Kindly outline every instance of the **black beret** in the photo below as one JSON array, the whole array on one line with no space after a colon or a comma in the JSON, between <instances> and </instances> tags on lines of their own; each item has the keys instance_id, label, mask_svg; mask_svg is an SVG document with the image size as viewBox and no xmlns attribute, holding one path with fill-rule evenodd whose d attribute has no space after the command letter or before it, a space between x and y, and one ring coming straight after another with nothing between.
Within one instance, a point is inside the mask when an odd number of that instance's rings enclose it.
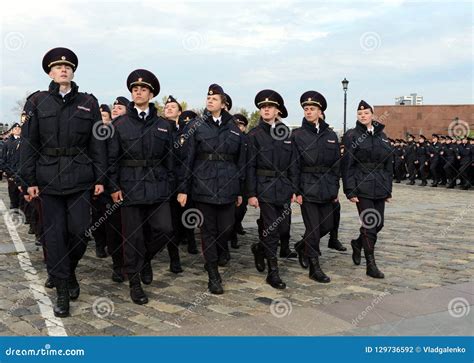
<instances>
[{"instance_id":1,"label":"black beret","mask_svg":"<svg viewBox=\"0 0 474 363\"><path fill-rule=\"evenodd\" d=\"M439 138L439 135L437 134L432 134L432 137L435 138Z\"/></svg>"},{"instance_id":2,"label":"black beret","mask_svg":"<svg viewBox=\"0 0 474 363\"><path fill-rule=\"evenodd\" d=\"M191 110L185 110L187 111L183 111L179 117L179 121L182 122L187 122L193 119L197 116L197 114Z\"/></svg>"},{"instance_id":3,"label":"black beret","mask_svg":"<svg viewBox=\"0 0 474 363\"><path fill-rule=\"evenodd\" d=\"M10 129L12 129L16 127L21 127L20 123L13 123L13 124Z\"/></svg>"},{"instance_id":4,"label":"black beret","mask_svg":"<svg viewBox=\"0 0 474 363\"><path fill-rule=\"evenodd\" d=\"M414 135L410 134L409 135L408 133L407 138L413 138L414 139L415 138Z\"/></svg>"},{"instance_id":5,"label":"black beret","mask_svg":"<svg viewBox=\"0 0 474 363\"><path fill-rule=\"evenodd\" d=\"M225 93L223 89L220 85L216 84L211 84L208 89L208 91L207 95L217 95L215 94L225 95Z\"/></svg>"},{"instance_id":6,"label":"black beret","mask_svg":"<svg viewBox=\"0 0 474 363\"><path fill-rule=\"evenodd\" d=\"M55 65L65 64L71 66L74 72L76 71L78 64L78 58L74 52L66 48L58 47L59 48L54 48L50 50L44 55L42 63L43 70L48 74L49 74L51 67Z\"/></svg>"},{"instance_id":7,"label":"black beret","mask_svg":"<svg viewBox=\"0 0 474 363\"><path fill-rule=\"evenodd\" d=\"M260 108L265 105L273 105L277 107L281 114L281 118L285 118L289 115L284 105L284 101L281 95L275 91L270 89L266 89L259 92L256 96L254 102L257 108L261 109Z\"/></svg>"},{"instance_id":8,"label":"black beret","mask_svg":"<svg viewBox=\"0 0 474 363\"><path fill-rule=\"evenodd\" d=\"M160 84L156 76L151 72L147 70L143 69L138 69L131 72L127 79L127 88L131 93L133 86L143 86L149 88L152 92L154 96L158 96L160 89Z\"/></svg>"},{"instance_id":9,"label":"black beret","mask_svg":"<svg viewBox=\"0 0 474 363\"><path fill-rule=\"evenodd\" d=\"M182 111L182 107L178 101L171 95L169 95L165 103L165 105L169 103L175 103L177 104L180 111Z\"/></svg>"},{"instance_id":10,"label":"black beret","mask_svg":"<svg viewBox=\"0 0 474 363\"><path fill-rule=\"evenodd\" d=\"M227 111L230 111L232 107L232 100L230 96L226 93L225 92L225 96L226 100L225 103L227 107Z\"/></svg>"},{"instance_id":11,"label":"black beret","mask_svg":"<svg viewBox=\"0 0 474 363\"><path fill-rule=\"evenodd\" d=\"M233 116L236 122L242 124L246 126L248 125L248 120L243 114L237 113L238 114L234 114Z\"/></svg>"},{"instance_id":12,"label":"black beret","mask_svg":"<svg viewBox=\"0 0 474 363\"><path fill-rule=\"evenodd\" d=\"M449 136L445 136L445 139L448 140L453 140L453 138Z\"/></svg>"},{"instance_id":13,"label":"black beret","mask_svg":"<svg viewBox=\"0 0 474 363\"><path fill-rule=\"evenodd\" d=\"M422 138L426 140L426 137L423 135L419 135L419 138Z\"/></svg>"},{"instance_id":14,"label":"black beret","mask_svg":"<svg viewBox=\"0 0 474 363\"><path fill-rule=\"evenodd\" d=\"M99 106L101 112L109 112L107 113L111 114L111 111L109 106L105 104L101 104L100 107Z\"/></svg>"},{"instance_id":15,"label":"black beret","mask_svg":"<svg viewBox=\"0 0 474 363\"><path fill-rule=\"evenodd\" d=\"M300 103L303 108L309 105L313 105L317 106L322 110L320 111L325 111L327 107L327 103L326 100L323 95L318 92L314 91L308 91L304 93L303 93L300 98Z\"/></svg>"},{"instance_id":16,"label":"black beret","mask_svg":"<svg viewBox=\"0 0 474 363\"><path fill-rule=\"evenodd\" d=\"M122 105L127 107L128 106L130 102L126 97L120 96L116 98L116 99L113 103L113 105Z\"/></svg>"},{"instance_id":17,"label":"black beret","mask_svg":"<svg viewBox=\"0 0 474 363\"><path fill-rule=\"evenodd\" d=\"M373 109L368 103L363 100L362 99L359 103L357 110L361 110L370 109L373 114Z\"/></svg>"}]
</instances>

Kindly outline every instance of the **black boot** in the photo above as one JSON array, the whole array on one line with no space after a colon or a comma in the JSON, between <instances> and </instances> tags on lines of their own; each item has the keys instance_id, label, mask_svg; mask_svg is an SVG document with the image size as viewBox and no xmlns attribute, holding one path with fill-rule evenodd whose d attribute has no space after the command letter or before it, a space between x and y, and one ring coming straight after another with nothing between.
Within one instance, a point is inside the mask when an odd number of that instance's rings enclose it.
<instances>
[{"instance_id":1,"label":"black boot","mask_svg":"<svg viewBox=\"0 0 474 363\"><path fill-rule=\"evenodd\" d=\"M205 271L207 272L209 271L209 267L208 263L205 263L204 266ZM220 274L217 270L218 279L219 283L222 283L222 279Z\"/></svg>"},{"instance_id":2,"label":"black boot","mask_svg":"<svg viewBox=\"0 0 474 363\"><path fill-rule=\"evenodd\" d=\"M353 251L352 255L352 259L355 265L360 265L361 263L361 251L362 247L359 241L359 239L354 239L356 240L351 240L351 244Z\"/></svg>"},{"instance_id":3,"label":"black boot","mask_svg":"<svg viewBox=\"0 0 474 363\"><path fill-rule=\"evenodd\" d=\"M406 184L409 185L414 185L415 183L415 181L411 180Z\"/></svg>"},{"instance_id":4,"label":"black boot","mask_svg":"<svg viewBox=\"0 0 474 363\"><path fill-rule=\"evenodd\" d=\"M170 270L171 272L176 274L184 272L183 271L180 261L180 259L179 257L177 258L173 258L175 259L170 260Z\"/></svg>"},{"instance_id":5,"label":"black boot","mask_svg":"<svg viewBox=\"0 0 474 363\"><path fill-rule=\"evenodd\" d=\"M263 246L259 243L255 243L251 245L251 250L254 256L255 268L256 266L257 271L262 272L265 270L265 256Z\"/></svg>"},{"instance_id":6,"label":"black boot","mask_svg":"<svg viewBox=\"0 0 474 363\"><path fill-rule=\"evenodd\" d=\"M291 250L289 246L289 240L287 239L281 239L280 256L280 258L297 258L297 253Z\"/></svg>"},{"instance_id":7,"label":"black boot","mask_svg":"<svg viewBox=\"0 0 474 363\"><path fill-rule=\"evenodd\" d=\"M197 247L196 243L195 238L193 233L192 237L188 238L187 250L189 254L198 254L199 252L197 248Z\"/></svg>"},{"instance_id":8,"label":"black boot","mask_svg":"<svg viewBox=\"0 0 474 363\"><path fill-rule=\"evenodd\" d=\"M139 305L143 305L148 303L148 298L143 290L141 286L140 279L137 272L137 274L129 274L129 275L130 297L134 303Z\"/></svg>"},{"instance_id":9,"label":"black boot","mask_svg":"<svg viewBox=\"0 0 474 363\"><path fill-rule=\"evenodd\" d=\"M365 252L365 256L366 260L367 268L366 274L374 278L384 278L384 275L378 268L375 261L374 253L375 252L371 251L369 252Z\"/></svg>"},{"instance_id":10,"label":"black boot","mask_svg":"<svg viewBox=\"0 0 474 363\"><path fill-rule=\"evenodd\" d=\"M55 279L55 284L57 292L57 300L53 309L55 317L65 317L69 316L69 310L70 306L69 305L70 299L68 285L68 279Z\"/></svg>"},{"instance_id":11,"label":"black boot","mask_svg":"<svg viewBox=\"0 0 474 363\"><path fill-rule=\"evenodd\" d=\"M284 289L286 288L286 284L282 281L279 275L278 262L277 257L272 257L274 258L267 258L268 264L268 272L266 280L266 282L276 289Z\"/></svg>"},{"instance_id":12,"label":"black boot","mask_svg":"<svg viewBox=\"0 0 474 363\"><path fill-rule=\"evenodd\" d=\"M437 187L438 185L439 184L435 182L431 184L431 187Z\"/></svg>"},{"instance_id":13,"label":"black boot","mask_svg":"<svg viewBox=\"0 0 474 363\"><path fill-rule=\"evenodd\" d=\"M47 281L46 279L44 286L47 288L51 288L50 289L55 287L54 280L48 273Z\"/></svg>"},{"instance_id":14,"label":"black boot","mask_svg":"<svg viewBox=\"0 0 474 363\"><path fill-rule=\"evenodd\" d=\"M322 270L319 263L319 258L317 257L311 257L313 258L309 258L309 275L310 279L314 280L321 283L329 283L330 279Z\"/></svg>"},{"instance_id":15,"label":"black boot","mask_svg":"<svg viewBox=\"0 0 474 363\"><path fill-rule=\"evenodd\" d=\"M208 283L208 287L209 291L213 294L223 294L223 289L221 283L222 280L220 275L218 271L218 266L216 262L212 262L214 263L210 263L206 264L208 275L209 280Z\"/></svg>"},{"instance_id":16,"label":"black boot","mask_svg":"<svg viewBox=\"0 0 474 363\"><path fill-rule=\"evenodd\" d=\"M80 286L77 280L75 272L75 268L71 273L69 279L68 277L67 284L68 286L70 299L74 301L75 300L79 297L80 291Z\"/></svg>"},{"instance_id":17,"label":"black boot","mask_svg":"<svg viewBox=\"0 0 474 363\"><path fill-rule=\"evenodd\" d=\"M121 283L125 281L125 277L121 271L120 267L115 269L113 269L111 280L115 282L120 283Z\"/></svg>"},{"instance_id":18,"label":"black boot","mask_svg":"<svg viewBox=\"0 0 474 363\"><path fill-rule=\"evenodd\" d=\"M231 244L230 244L233 249L239 249L240 247L237 236L238 235L234 235L231 240Z\"/></svg>"},{"instance_id":19,"label":"black boot","mask_svg":"<svg viewBox=\"0 0 474 363\"><path fill-rule=\"evenodd\" d=\"M304 255L304 239L302 239L295 244L295 249L298 255L298 260L302 268L306 269L308 268L308 261L306 257Z\"/></svg>"},{"instance_id":20,"label":"black boot","mask_svg":"<svg viewBox=\"0 0 474 363\"><path fill-rule=\"evenodd\" d=\"M230 255L229 251L225 250L221 250L219 255L218 258L218 266L223 267L227 266L230 260Z\"/></svg>"},{"instance_id":21,"label":"black boot","mask_svg":"<svg viewBox=\"0 0 474 363\"><path fill-rule=\"evenodd\" d=\"M28 234L35 234L35 227L31 224L30 224L28 232Z\"/></svg>"},{"instance_id":22,"label":"black boot","mask_svg":"<svg viewBox=\"0 0 474 363\"><path fill-rule=\"evenodd\" d=\"M151 262L150 260L145 260L141 270L140 273L140 277L142 282L147 285L151 284L153 280L153 273L152 269Z\"/></svg>"},{"instance_id":23,"label":"black boot","mask_svg":"<svg viewBox=\"0 0 474 363\"><path fill-rule=\"evenodd\" d=\"M328 248L337 250L338 251L347 251L347 248L343 246L341 242L337 239L329 239L328 246Z\"/></svg>"},{"instance_id":24,"label":"black boot","mask_svg":"<svg viewBox=\"0 0 474 363\"><path fill-rule=\"evenodd\" d=\"M425 181L421 181L423 182L419 185L422 186L427 186L427 182Z\"/></svg>"},{"instance_id":25,"label":"black boot","mask_svg":"<svg viewBox=\"0 0 474 363\"><path fill-rule=\"evenodd\" d=\"M246 232L243 228L242 224L240 223L238 223L235 228L237 234L241 235L245 235L246 233Z\"/></svg>"}]
</instances>

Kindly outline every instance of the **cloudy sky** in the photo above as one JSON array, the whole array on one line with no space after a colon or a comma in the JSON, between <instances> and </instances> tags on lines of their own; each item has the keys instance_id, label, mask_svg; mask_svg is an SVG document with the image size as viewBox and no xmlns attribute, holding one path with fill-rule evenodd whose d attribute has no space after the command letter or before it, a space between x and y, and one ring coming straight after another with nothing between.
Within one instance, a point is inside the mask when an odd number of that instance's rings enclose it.
<instances>
[{"instance_id":1,"label":"cloudy sky","mask_svg":"<svg viewBox=\"0 0 474 363\"><path fill-rule=\"evenodd\" d=\"M270 88L282 93L289 112L288 124L299 124L302 117L299 98L304 91L314 89L324 94L328 100L327 120L337 128L342 128L343 112L343 95L341 80L345 77L350 81L348 93L348 124L353 124L357 105L361 98L374 105L393 104L395 97L415 92L424 97L425 104L459 104L472 103L472 62L473 48L472 5L470 1L384 1L249 1L232 2L212 1L100 1L76 2L70 1L26 2L19 0L2 3L1 26L2 42L1 61L0 120L10 122L20 117L11 108L29 92L47 88L50 78L42 71L41 62L44 52L60 45L73 49L79 57L79 66L74 78L81 90L94 93L101 103L111 103L117 95L129 96L125 83L127 76L134 68L151 69L158 77L162 86L159 98L172 93L178 100L185 100L191 108L203 107L208 85L218 82L233 99L233 111L242 106L252 112L254 96L261 89Z\"/></svg>"}]
</instances>

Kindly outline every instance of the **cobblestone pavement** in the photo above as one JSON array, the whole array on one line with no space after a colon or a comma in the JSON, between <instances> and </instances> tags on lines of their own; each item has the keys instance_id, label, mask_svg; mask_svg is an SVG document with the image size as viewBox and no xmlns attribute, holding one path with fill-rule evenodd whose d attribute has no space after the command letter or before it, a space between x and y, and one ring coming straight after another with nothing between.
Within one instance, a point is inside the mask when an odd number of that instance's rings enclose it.
<instances>
[{"instance_id":1,"label":"cobblestone pavement","mask_svg":"<svg viewBox=\"0 0 474 363\"><path fill-rule=\"evenodd\" d=\"M204 270L202 257L181 252L184 273L176 275L169 272L167 252L163 253L154 260L154 283L144 287L151 301L143 307L130 302L128 285L111 282L111 259L97 259L92 241L77 270L81 288L80 298L71 304L71 317L64 319L53 318L50 304L55 297L54 291L42 288L46 275L41 252L27 233L27 226L8 227L4 219L0 220L0 335L285 335L472 335L474 288L472 281L474 268L473 239L474 212L474 192L395 184L393 201L386 208L386 220L377 245L378 264L387 277L381 281L365 276L365 266L353 266L349 251L342 253L327 249L327 236L321 241L322 267L332 280L330 284L319 284L310 280L296 260L281 261L281 274L288 287L282 291L275 290L265 283L265 273L258 273L253 266L250 244L256 241L256 210L250 210L244 221L247 234L240 238L241 249L231 251L232 259L228 267L222 268L225 293L219 297L207 293L207 276ZM341 195L342 209L340 239L348 248L350 239L357 235L359 224L356 208ZM299 208L293 205L292 244L299 240L304 230ZM8 208L9 204L5 181L0 183L0 197Z\"/></svg>"}]
</instances>

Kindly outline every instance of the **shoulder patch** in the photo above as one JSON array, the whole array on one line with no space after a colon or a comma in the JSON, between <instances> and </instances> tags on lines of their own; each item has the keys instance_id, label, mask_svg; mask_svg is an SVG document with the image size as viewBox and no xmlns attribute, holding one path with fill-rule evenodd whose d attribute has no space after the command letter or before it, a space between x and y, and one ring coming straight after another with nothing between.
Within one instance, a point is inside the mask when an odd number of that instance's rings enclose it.
<instances>
[{"instance_id":1,"label":"shoulder patch","mask_svg":"<svg viewBox=\"0 0 474 363\"><path fill-rule=\"evenodd\" d=\"M284 143L287 144L291 144L292 143L291 140L284 140Z\"/></svg>"},{"instance_id":2,"label":"shoulder patch","mask_svg":"<svg viewBox=\"0 0 474 363\"><path fill-rule=\"evenodd\" d=\"M233 130L230 130L230 132L240 137L240 134L237 132Z\"/></svg>"},{"instance_id":3,"label":"shoulder patch","mask_svg":"<svg viewBox=\"0 0 474 363\"><path fill-rule=\"evenodd\" d=\"M166 132L167 134L168 130L166 129L158 127L157 130L162 132Z\"/></svg>"},{"instance_id":4,"label":"shoulder patch","mask_svg":"<svg viewBox=\"0 0 474 363\"><path fill-rule=\"evenodd\" d=\"M328 139L327 142L330 143L336 143L336 140L334 140Z\"/></svg>"}]
</instances>

